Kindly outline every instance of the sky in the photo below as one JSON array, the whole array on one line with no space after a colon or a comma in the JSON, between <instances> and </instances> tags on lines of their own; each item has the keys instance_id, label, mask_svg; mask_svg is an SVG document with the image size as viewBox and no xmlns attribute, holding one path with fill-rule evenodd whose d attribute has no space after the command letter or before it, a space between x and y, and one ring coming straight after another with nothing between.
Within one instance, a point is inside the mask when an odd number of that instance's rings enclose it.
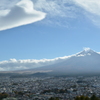
<instances>
[{"instance_id":1,"label":"sky","mask_svg":"<svg viewBox=\"0 0 100 100\"><path fill-rule=\"evenodd\" d=\"M65 59L62 57L65 57L76 53L82 51L84 47L90 48L98 52L100 52L100 21L100 1L98 0L45 0L0 0L0 70L2 71L9 70L26 69L35 67L40 66L45 63L47 64L52 62L51 61L53 60L53 62L58 59ZM63 58L58 58L61 57Z\"/></svg>"}]
</instances>

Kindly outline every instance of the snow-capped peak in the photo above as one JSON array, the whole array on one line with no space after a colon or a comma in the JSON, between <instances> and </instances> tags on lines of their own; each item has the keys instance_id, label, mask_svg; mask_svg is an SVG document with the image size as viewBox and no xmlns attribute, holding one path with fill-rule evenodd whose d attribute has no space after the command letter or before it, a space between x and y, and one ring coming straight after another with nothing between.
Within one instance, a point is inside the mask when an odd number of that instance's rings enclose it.
<instances>
[{"instance_id":1,"label":"snow-capped peak","mask_svg":"<svg viewBox=\"0 0 100 100\"><path fill-rule=\"evenodd\" d=\"M91 51L91 49L89 48L84 48L84 51L87 52Z\"/></svg>"},{"instance_id":2,"label":"snow-capped peak","mask_svg":"<svg viewBox=\"0 0 100 100\"><path fill-rule=\"evenodd\" d=\"M89 48L84 48L84 50L76 54L77 57L82 56L86 56L86 55L90 56L92 54L97 52L94 51Z\"/></svg>"}]
</instances>

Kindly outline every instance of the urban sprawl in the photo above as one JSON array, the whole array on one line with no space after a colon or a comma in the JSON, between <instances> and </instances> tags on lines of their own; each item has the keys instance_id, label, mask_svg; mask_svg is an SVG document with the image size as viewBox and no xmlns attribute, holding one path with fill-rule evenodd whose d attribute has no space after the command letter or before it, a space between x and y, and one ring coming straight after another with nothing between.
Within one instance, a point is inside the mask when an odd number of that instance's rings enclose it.
<instances>
[{"instance_id":1,"label":"urban sprawl","mask_svg":"<svg viewBox=\"0 0 100 100\"><path fill-rule=\"evenodd\" d=\"M90 97L94 94L98 97L100 97L100 77L98 76L88 77L78 76L76 77L36 77L24 78L20 78L2 77L0 79L0 94L2 94L6 93L8 95L7 98L2 99L5 100L48 100L52 97L57 97L61 99L59 100L74 100L76 96L80 96L82 95Z\"/></svg>"}]
</instances>

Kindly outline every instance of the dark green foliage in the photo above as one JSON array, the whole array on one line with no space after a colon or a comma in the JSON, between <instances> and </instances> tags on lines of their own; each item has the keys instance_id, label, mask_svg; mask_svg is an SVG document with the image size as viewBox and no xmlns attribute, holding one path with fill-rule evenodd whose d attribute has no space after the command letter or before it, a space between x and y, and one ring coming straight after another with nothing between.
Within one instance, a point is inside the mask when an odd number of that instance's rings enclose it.
<instances>
[{"instance_id":1,"label":"dark green foliage","mask_svg":"<svg viewBox=\"0 0 100 100\"><path fill-rule=\"evenodd\" d=\"M86 100L90 100L90 98L86 96L85 99Z\"/></svg>"},{"instance_id":2,"label":"dark green foliage","mask_svg":"<svg viewBox=\"0 0 100 100\"><path fill-rule=\"evenodd\" d=\"M59 98L57 97L52 97L48 100L59 100Z\"/></svg>"},{"instance_id":3,"label":"dark green foliage","mask_svg":"<svg viewBox=\"0 0 100 100\"><path fill-rule=\"evenodd\" d=\"M74 99L77 100L100 100L99 98L94 95L90 97L90 98L86 96L78 96Z\"/></svg>"},{"instance_id":4,"label":"dark green foliage","mask_svg":"<svg viewBox=\"0 0 100 100\"><path fill-rule=\"evenodd\" d=\"M0 93L0 100L4 99L2 98L7 98L8 96L8 94L6 93Z\"/></svg>"},{"instance_id":5,"label":"dark green foliage","mask_svg":"<svg viewBox=\"0 0 100 100\"><path fill-rule=\"evenodd\" d=\"M94 95L93 95L90 100L100 100L99 98L98 98Z\"/></svg>"},{"instance_id":6,"label":"dark green foliage","mask_svg":"<svg viewBox=\"0 0 100 100\"><path fill-rule=\"evenodd\" d=\"M67 89L47 89L49 90L44 90L40 93L43 94L52 92L55 93L67 93Z\"/></svg>"},{"instance_id":7,"label":"dark green foliage","mask_svg":"<svg viewBox=\"0 0 100 100\"><path fill-rule=\"evenodd\" d=\"M21 95L22 97L24 93L21 91L15 91L13 92L17 95Z\"/></svg>"}]
</instances>

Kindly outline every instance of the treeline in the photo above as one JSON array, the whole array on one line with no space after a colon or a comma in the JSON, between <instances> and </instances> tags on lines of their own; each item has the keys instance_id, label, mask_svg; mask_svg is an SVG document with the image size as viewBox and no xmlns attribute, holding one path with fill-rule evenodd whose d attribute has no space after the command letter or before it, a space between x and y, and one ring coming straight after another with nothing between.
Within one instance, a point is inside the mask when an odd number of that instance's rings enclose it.
<instances>
[{"instance_id":1,"label":"treeline","mask_svg":"<svg viewBox=\"0 0 100 100\"><path fill-rule=\"evenodd\" d=\"M6 93L0 93L0 100L4 99L2 98L7 98L8 96L8 94Z\"/></svg>"},{"instance_id":2,"label":"treeline","mask_svg":"<svg viewBox=\"0 0 100 100\"><path fill-rule=\"evenodd\" d=\"M90 96L92 97L84 96L78 96L74 99L77 100L100 100L99 98L94 95Z\"/></svg>"},{"instance_id":3,"label":"treeline","mask_svg":"<svg viewBox=\"0 0 100 100\"><path fill-rule=\"evenodd\" d=\"M74 97L76 98L73 100L100 100L99 98L94 95L90 96L92 97L84 96L83 95L81 96ZM60 98L56 97L52 97L48 100L62 100Z\"/></svg>"},{"instance_id":4,"label":"treeline","mask_svg":"<svg viewBox=\"0 0 100 100\"><path fill-rule=\"evenodd\" d=\"M56 89L52 89L44 90L40 93L43 94L52 92L57 94L60 93L69 93L67 89L60 89L54 88ZM74 89L74 91L75 91L75 90Z\"/></svg>"},{"instance_id":5,"label":"treeline","mask_svg":"<svg viewBox=\"0 0 100 100\"><path fill-rule=\"evenodd\" d=\"M57 97L52 97L48 100L61 100Z\"/></svg>"}]
</instances>

